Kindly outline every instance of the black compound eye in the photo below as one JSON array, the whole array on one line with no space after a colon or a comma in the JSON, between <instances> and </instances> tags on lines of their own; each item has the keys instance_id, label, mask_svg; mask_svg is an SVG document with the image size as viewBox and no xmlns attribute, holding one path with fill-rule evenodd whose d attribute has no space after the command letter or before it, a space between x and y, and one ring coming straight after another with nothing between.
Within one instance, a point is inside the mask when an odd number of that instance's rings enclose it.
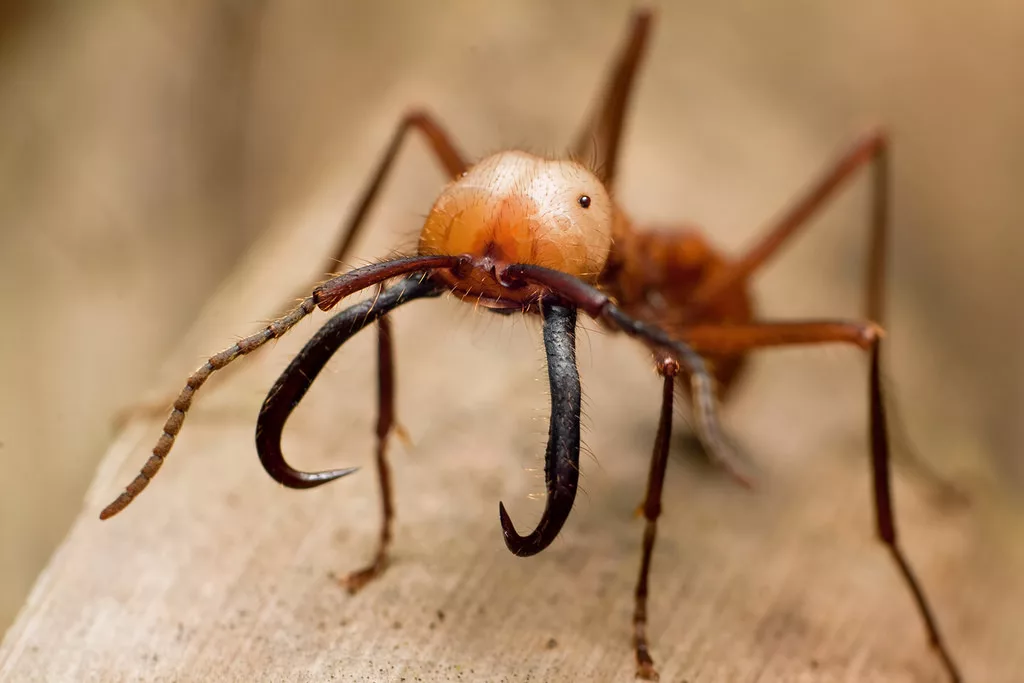
<instances>
[{"instance_id":1,"label":"black compound eye","mask_svg":"<svg viewBox=\"0 0 1024 683\"><path fill-rule=\"evenodd\" d=\"M591 197L585 194L579 196L578 201L579 205L584 209L590 208L591 202Z\"/></svg>"}]
</instances>

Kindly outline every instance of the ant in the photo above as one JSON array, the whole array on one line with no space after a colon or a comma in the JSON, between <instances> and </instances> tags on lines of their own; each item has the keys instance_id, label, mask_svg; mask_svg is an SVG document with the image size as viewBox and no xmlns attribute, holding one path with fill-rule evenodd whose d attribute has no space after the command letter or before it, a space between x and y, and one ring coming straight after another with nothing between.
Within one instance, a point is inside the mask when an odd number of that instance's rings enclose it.
<instances>
[{"instance_id":1,"label":"ant","mask_svg":"<svg viewBox=\"0 0 1024 683\"><path fill-rule=\"evenodd\" d=\"M318 307L326 311L358 291L377 285L377 294L335 315L310 339L269 391L258 416L255 441L261 463L273 479L289 488L312 488L352 473L356 468L307 473L290 467L280 451L284 424L332 355L358 331L375 322L378 336L378 409L376 459L383 504L383 519L374 561L343 580L353 593L381 574L387 566L394 510L386 447L394 425L394 369L389 313L404 303L448 293L499 313L540 314L551 396L551 417L545 457L546 504L537 527L521 536L500 502L499 517L507 548L521 558L539 553L554 541L573 508L579 475L581 389L575 356L575 331L578 311L649 346L663 385L661 408L642 511L646 521L633 619L633 642L639 678L657 680L646 634L649 576L669 450L675 392L680 391L692 404L698 438L707 452L743 481L717 421L718 402L736 382L748 352L770 346L836 343L853 344L869 354L870 449L877 534L890 553L914 599L929 640L953 682L962 680L922 589L897 540L891 492L889 438L881 384L881 353L885 252L889 213L888 140L881 132L862 137L797 200L752 248L735 259L719 252L696 230L656 231L636 226L613 198L621 134L636 73L644 55L653 18L651 11L639 9L596 108L576 139L567 159L545 159L520 151L503 151L471 165L433 115L415 110L403 117L330 262L340 262L352 245L409 131L422 133L451 179L425 219L416 254L358 268L322 283L293 310L211 358L187 379L147 463L119 497L101 512L101 520L117 514L137 497L164 463L197 391L214 372L282 335ZM756 319L748 281L855 173L869 168L873 185L867 288L862 319L771 322ZM577 162L592 153L589 167Z\"/></svg>"}]
</instances>

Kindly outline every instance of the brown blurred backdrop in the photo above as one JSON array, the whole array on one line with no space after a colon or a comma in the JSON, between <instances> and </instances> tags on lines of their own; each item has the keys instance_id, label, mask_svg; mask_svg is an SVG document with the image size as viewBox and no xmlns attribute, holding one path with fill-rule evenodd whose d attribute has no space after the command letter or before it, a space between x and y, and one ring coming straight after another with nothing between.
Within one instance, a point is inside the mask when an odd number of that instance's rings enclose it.
<instances>
[{"instance_id":1,"label":"brown blurred backdrop","mask_svg":"<svg viewBox=\"0 0 1024 683\"><path fill-rule=\"evenodd\" d=\"M629 3L527 2L189 2L154 1L146 4L127 2L4 4L0 24L0 374L0 629L11 621L32 582L80 507L81 496L109 439L114 412L140 398L217 285L262 230L328 203L342 216L403 110L413 102L430 106L475 156L511 145L548 153L561 150L583 114L626 25ZM708 227L723 246L737 248L859 132L881 123L894 140L895 231L890 269L891 376L908 430L941 472L970 481L1001 481L995 490L1013 500L1024 487L1021 293L1024 159L1024 7L998 0L975 3L870 1L857 3L782 2L669 3L662 11L629 126L620 195L638 219L691 219ZM765 311L774 315L847 315L857 312L865 232L863 183L858 183L758 282ZM406 243L437 190L440 177L418 143L411 145L384 200L389 230ZM830 401L836 388L826 387L802 400Z\"/></svg>"}]
</instances>

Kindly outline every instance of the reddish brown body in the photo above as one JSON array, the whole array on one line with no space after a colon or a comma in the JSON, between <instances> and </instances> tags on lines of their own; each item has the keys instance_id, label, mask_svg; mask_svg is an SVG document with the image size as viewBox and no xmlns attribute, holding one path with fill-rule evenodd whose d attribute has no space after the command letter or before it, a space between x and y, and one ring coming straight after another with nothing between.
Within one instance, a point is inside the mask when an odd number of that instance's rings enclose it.
<instances>
[{"instance_id":1,"label":"reddish brown body","mask_svg":"<svg viewBox=\"0 0 1024 683\"><path fill-rule=\"evenodd\" d=\"M710 244L696 228L671 226L633 226L623 213L619 212L612 249L606 267L599 280L601 288L608 293L631 315L656 324L674 337L683 338L686 329L696 324L747 323L753 320L752 297L746 282L741 282L720 293L710 305L693 306L694 296L708 283L729 270L730 261ZM705 354L720 396L724 396L733 385L744 365L745 353L733 354Z\"/></svg>"}]
</instances>

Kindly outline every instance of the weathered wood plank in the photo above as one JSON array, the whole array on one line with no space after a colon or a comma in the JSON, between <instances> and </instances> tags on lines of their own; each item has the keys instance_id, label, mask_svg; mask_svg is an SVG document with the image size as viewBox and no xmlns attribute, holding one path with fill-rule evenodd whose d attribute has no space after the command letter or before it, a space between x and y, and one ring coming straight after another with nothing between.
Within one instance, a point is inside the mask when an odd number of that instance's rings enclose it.
<instances>
[{"instance_id":1,"label":"weathered wood plank","mask_svg":"<svg viewBox=\"0 0 1024 683\"><path fill-rule=\"evenodd\" d=\"M515 558L504 549L496 517L499 498L524 526L539 513L540 474L522 471L538 465L545 433L545 397L537 325L475 316L452 300L414 303L396 315L401 419L413 437L412 448L393 448L399 514L394 563L383 578L352 598L329 578L368 560L379 515L372 469L313 492L280 489L261 471L251 442L255 415L264 390L315 326L303 322L293 335L200 399L161 475L134 505L108 524L95 515L141 465L159 430L155 419L136 419L113 441L78 521L40 579L0 650L0 679L21 681L216 680L632 680L629 620L642 525L632 514L642 493L659 389L643 355L626 340L593 332L581 337L580 349L590 425L582 495L561 540L535 559ZM860 409L863 361L853 351L839 353L802 371L787 353L764 362L733 413L733 424L763 468L757 492L745 492L709 469L673 459L654 570L650 635L657 663L666 681L941 681L941 671L928 650L911 603L885 553L873 539ZM1024 668L1019 617L1024 600L1018 532L981 497L968 511L938 507L913 480L898 483L897 506L909 550L970 681L1014 681ZM371 464L372 336L364 334L341 353L298 411L284 442L295 460L311 468L342 463ZM302 231L290 228L268 238L220 298L240 302L242 333L254 310L277 304L265 278L273 253L301 251ZM815 382L843 388L835 405L800 399L801 389ZM275 278L300 282L310 266L292 258Z\"/></svg>"}]
</instances>

